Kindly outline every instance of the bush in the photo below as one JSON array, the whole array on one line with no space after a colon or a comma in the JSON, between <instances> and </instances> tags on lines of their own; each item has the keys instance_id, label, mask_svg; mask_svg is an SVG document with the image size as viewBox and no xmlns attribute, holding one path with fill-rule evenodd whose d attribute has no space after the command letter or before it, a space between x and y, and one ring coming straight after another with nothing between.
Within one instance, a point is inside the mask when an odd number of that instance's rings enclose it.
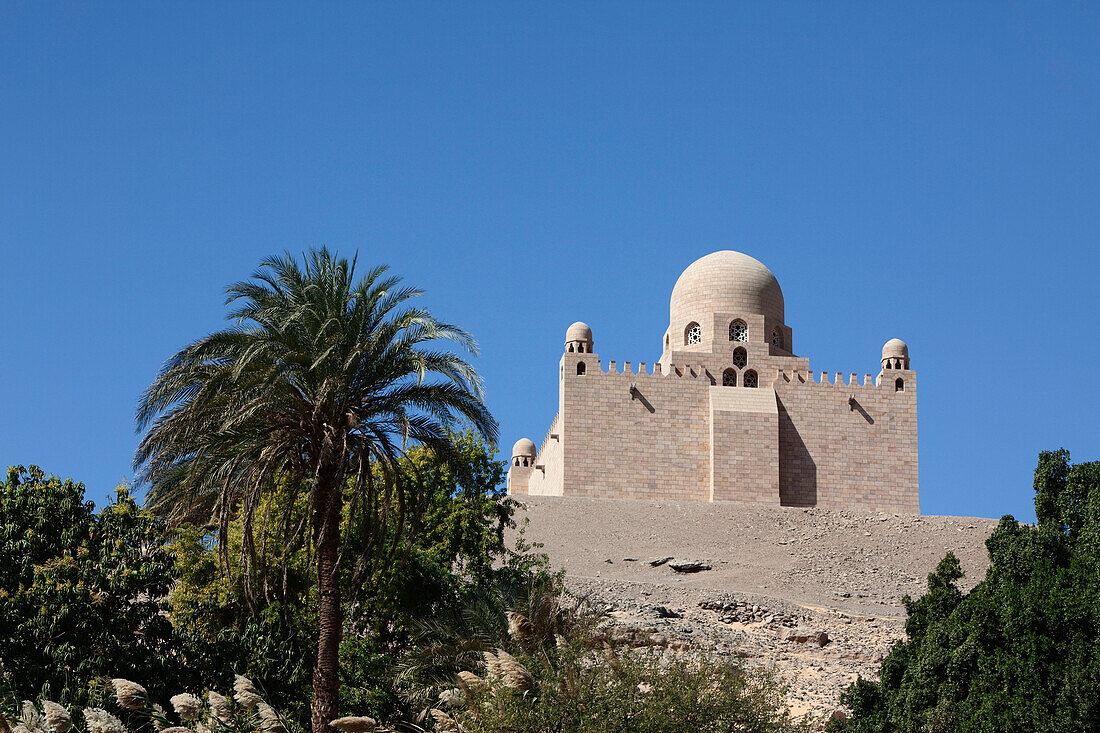
<instances>
[{"instance_id":1,"label":"bush","mask_svg":"<svg viewBox=\"0 0 1100 733\"><path fill-rule=\"evenodd\" d=\"M1037 526L1022 525L1006 515L986 542L991 563L984 580L965 596L956 586L963 573L955 556L948 554L928 579L928 593L916 601L905 597L907 642L898 644L882 663L880 683L858 680L841 699L854 711L849 721L832 723L831 731L859 733L963 731L1031 732L1100 730L1100 535L1100 462L1070 465L1067 451L1042 452L1035 474Z\"/></svg>"},{"instance_id":2,"label":"bush","mask_svg":"<svg viewBox=\"0 0 1100 733\"><path fill-rule=\"evenodd\" d=\"M432 715L444 725L436 730L448 730L445 715L469 733L555 730L564 733L672 733L777 732L803 729L787 712L781 686L769 673L748 671L731 660L704 655L686 655L650 649L592 649L564 644L551 655L514 657L502 650L487 654L482 676L462 675L454 692L442 699L457 706L451 711L446 703Z\"/></svg>"},{"instance_id":3,"label":"bush","mask_svg":"<svg viewBox=\"0 0 1100 733\"><path fill-rule=\"evenodd\" d=\"M769 672L749 671L731 659L702 654L679 654L665 650L618 648L608 644L599 619L584 603L561 596L556 585L541 584L520 595L513 611L500 604L482 604L462 615L465 639L454 633L454 627L430 625L419 639L420 653L411 655L403 669L404 682L421 682L416 699L431 702L421 720L433 722L435 730L498 733L505 731L556 731L562 733L658 733L747 731L759 733L804 730L804 726L788 715L781 685Z\"/></svg>"},{"instance_id":4,"label":"bush","mask_svg":"<svg viewBox=\"0 0 1100 733\"><path fill-rule=\"evenodd\" d=\"M118 488L115 499L96 514L93 503L84 501L84 485L50 476L35 466L28 468L9 468L6 481L0 484L0 655L4 676L3 684L22 699L44 694L67 703L85 704L91 680L101 676L129 675L154 680L152 692L159 697L173 686L187 683L192 677L178 656L178 640L160 605L172 582L173 556L163 545L165 527L154 515L138 507L126 486Z\"/></svg>"}]
</instances>

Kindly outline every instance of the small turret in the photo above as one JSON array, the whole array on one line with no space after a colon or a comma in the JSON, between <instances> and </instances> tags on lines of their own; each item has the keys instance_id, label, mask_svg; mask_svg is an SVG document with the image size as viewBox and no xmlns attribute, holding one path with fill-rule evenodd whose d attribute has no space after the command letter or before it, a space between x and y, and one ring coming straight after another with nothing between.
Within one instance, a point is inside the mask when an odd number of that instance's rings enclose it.
<instances>
[{"instance_id":1,"label":"small turret","mask_svg":"<svg viewBox=\"0 0 1100 733\"><path fill-rule=\"evenodd\" d=\"M910 368L909 361L909 354L907 345L899 339L894 338L885 343L882 349L882 355L881 362L883 370L907 370Z\"/></svg>"},{"instance_id":2,"label":"small turret","mask_svg":"<svg viewBox=\"0 0 1100 733\"><path fill-rule=\"evenodd\" d=\"M527 438L522 438L514 444L512 455L512 463L513 467L523 466L524 467L533 466L537 452L533 441Z\"/></svg>"},{"instance_id":3,"label":"small turret","mask_svg":"<svg viewBox=\"0 0 1100 733\"><path fill-rule=\"evenodd\" d=\"M572 324L567 330L565 342L565 351L571 353L593 353L594 349L592 330L587 324L579 321Z\"/></svg>"},{"instance_id":4,"label":"small turret","mask_svg":"<svg viewBox=\"0 0 1100 733\"><path fill-rule=\"evenodd\" d=\"M910 369L910 359L907 345L899 339L893 338L883 345L881 361L882 370L875 384L889 384L891 379L896 392L911 391L915 387L914 376Z\"/></svg>"},{"instance_id":5,"label":"small turret","mask_svg":"<svg viewBox=\"0 0 1100 733\"><path fill-rule=\"evenodd\" d=\"M529 438L522 438L515 443L512 452L512 456L506 482L508 494L528 494L529 481L534 468L537 452L535 444Z\"/></svg>"}]
</instances>

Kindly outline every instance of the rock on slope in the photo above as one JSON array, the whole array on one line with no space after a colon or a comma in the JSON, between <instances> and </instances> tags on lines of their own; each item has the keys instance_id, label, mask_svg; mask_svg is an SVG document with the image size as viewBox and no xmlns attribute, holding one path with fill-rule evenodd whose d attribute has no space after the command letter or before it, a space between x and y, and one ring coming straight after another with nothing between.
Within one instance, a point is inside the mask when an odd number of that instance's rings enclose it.
<instances>
[{"instance_id":1,"label":"rock on slope","mask_svg":"<svg viewBox=\"0 0 1100 733\"><path fill-rule=\"evenodd\" d=\"M527 540L540 543L554 565L565 570L569 588L601 605L611 618L612 633L632 643L677 648L705 648L745 658L749 664L773 666L790 682L792 707L796 711L826 716L838 707L839 694L858 674L873 678L890 646L904 635L902 595L921 596L927 575L948 550L957 554L967 575L961 585L967 589L983 577L988 561L983 541L997 524L991 519L875 514L740 504L536 497L520 497L526 509L518 515Z\"/></svg>"}]
</instances>

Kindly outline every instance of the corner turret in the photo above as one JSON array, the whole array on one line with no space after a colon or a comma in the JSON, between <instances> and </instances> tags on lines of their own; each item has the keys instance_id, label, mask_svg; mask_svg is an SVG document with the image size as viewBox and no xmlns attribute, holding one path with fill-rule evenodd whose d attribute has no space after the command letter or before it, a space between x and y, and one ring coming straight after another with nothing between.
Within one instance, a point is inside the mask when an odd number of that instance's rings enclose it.
<instances>
[{"instance_id":1,"label":"corner turret","mask_svg":"<svg viewBox=\"0 0 1100 733\"><path fill-rule=\"evenodd\" d=\"M911 391L915 385L913 373L910 368L909 352L906 343L894 337L887 342L882 347L881 362L882 369L876 383L883 384L885 379L887 384L892 379L895 391L899 392L905 391L907 387Z\"/></svg>"},{"instance_id":2,"label":"corner turret","mask_svg":"<svg viewBox=\"0 0 1100 733\"><path fill-rule=\"evenodd\" d=\"M512 456L506 482L508 494L527 494L530 476L534 468L537 452L533 441L527 438L522 438L515 443L512 452Z\"/></svg>"},{"instance_id":3,"label":"corner turret","mask_svg":"<svg viewBox=\"0 0 1100 733\"><path fill-rule=\"evenodd\" d=\"M881 362L883 370L894 369L909 370L909 354L907 345L899 339L893 338L883 346Z\"/></svg>"},{"instance_id":4,"label":"corner turret","mask_svg":"<svg viewBox=\"0 0 1100 733\"><path fill-rule=\"evenodd\" d=\"M592 330L586 323L578 321L572 324L567 330L565 342L565 351L573 353L593 353L594 349Z\"/></svg>"}]
</instances>

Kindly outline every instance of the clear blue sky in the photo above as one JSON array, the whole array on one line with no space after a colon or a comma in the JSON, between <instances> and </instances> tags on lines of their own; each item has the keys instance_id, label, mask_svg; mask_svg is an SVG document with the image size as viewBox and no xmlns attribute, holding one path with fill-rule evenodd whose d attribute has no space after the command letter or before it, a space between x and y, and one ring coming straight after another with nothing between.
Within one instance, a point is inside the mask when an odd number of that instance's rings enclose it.
<instances>
[{"instance_id":1,"label":"clear blue sky","mask_svg":"<svg viewBox=\"0 0 1100 733\"><path fill-rule=\"evenodd\" d=\"M27 3L0 8L0 464L31 464L84 481L98 504L132 468L135 400L170 353L223 324L222 291L270 253L324 244L371 264L382 261L428 292L425 305L473 332L482 345L481 369L506 448L521 435L540 441L556 408L556 365L569 322L589 322L602 360L656 361L674 279L695 258L726 247L749 253L772 268L783 288L797 350L815 370L875 372L882 343L894 335L908 341L919 382L921 503L923 512L1033 518L1031 476L1038 450L1066 446L1077 460L1099 459L1100 357L1100 11L1096 3L499 3L495 4Z\"/></svg>"}]
</instances>

